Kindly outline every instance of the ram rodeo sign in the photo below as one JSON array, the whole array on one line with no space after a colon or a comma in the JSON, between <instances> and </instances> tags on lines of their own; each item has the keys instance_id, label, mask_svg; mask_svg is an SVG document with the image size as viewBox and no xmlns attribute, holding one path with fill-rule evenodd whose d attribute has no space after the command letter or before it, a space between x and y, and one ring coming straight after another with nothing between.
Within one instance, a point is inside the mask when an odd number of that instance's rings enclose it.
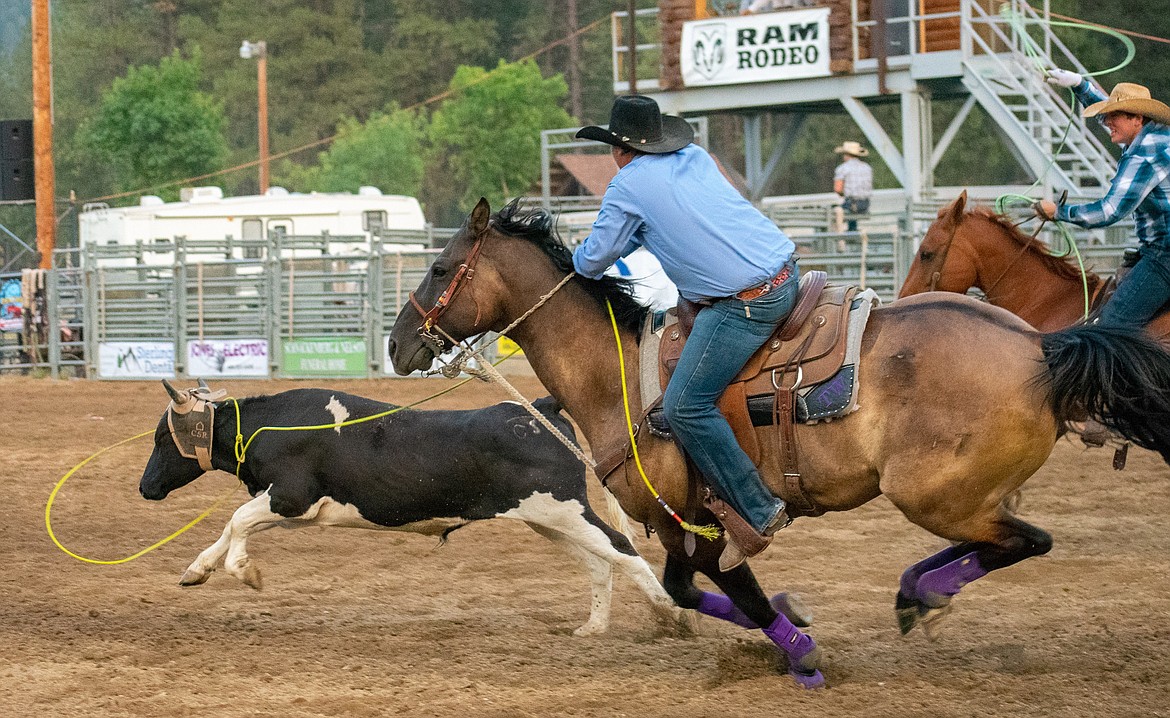
<instances>
[{"instance_id":1,"label":"ram rodeo sign","mask_svg":"<svg viewBox=\"0 0 1170 718\"><path fill-rule=\"evenodd\" d=\"M681 45L681 66L685 86L705 86L807 78L829 75L829 8L814 9L713 19L684 23Z\"/></svg>"}]
</instances>

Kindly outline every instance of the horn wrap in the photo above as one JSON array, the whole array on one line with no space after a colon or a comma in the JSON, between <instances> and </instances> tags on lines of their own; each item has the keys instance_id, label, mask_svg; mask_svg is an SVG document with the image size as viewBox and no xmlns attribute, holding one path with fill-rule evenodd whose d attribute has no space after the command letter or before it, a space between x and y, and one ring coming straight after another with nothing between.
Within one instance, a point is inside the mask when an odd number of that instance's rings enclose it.
<instances>
[{"instance_id":1,"label":"horn wrap","mask_svg":"<svg viewBox=\"0 0 1170 718\"><path fill-rule=\"evenodd\" d=\"M190 395L188 392L175 389L166 379L161 379L162 383L176 406L180 406L190 400Z\"/></svg>"}]
</instances>

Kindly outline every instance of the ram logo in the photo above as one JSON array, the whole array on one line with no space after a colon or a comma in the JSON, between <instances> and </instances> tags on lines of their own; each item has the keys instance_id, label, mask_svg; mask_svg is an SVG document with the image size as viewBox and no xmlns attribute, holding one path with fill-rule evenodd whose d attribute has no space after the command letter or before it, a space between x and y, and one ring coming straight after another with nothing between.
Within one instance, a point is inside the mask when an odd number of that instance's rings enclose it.
<instances>
[{"instance_id":1,"label":"ram logo","mask_svg":"<svg viewBox=\"0 0 1170 718\"><path fill-rule=\"evenodd\" d=\"M701 75L708 80L714 79L724 65L727 54L727 34L726 25L718 23L694 28L694 42L692 48L694 69Z\"/></svg>"}]
</instances>

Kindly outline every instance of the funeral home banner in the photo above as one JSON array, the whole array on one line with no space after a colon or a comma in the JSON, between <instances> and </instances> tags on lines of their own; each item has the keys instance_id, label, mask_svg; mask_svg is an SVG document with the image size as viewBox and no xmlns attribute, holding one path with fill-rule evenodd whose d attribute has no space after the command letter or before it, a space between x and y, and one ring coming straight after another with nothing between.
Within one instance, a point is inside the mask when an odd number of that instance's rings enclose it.
<instances>
[{"instance_id":1,"label":"funeral home banner","mask_svg":"<svg viewBox=\"0 0 1170 718\"><path fill-rule=\"evenodd\" d=\"M737 17L722 17L684 23L681 45L681 66L685 86L708 86L829 76L829 8L814 8L805 10L760 14Z\"/></svg>"}]
</instances>

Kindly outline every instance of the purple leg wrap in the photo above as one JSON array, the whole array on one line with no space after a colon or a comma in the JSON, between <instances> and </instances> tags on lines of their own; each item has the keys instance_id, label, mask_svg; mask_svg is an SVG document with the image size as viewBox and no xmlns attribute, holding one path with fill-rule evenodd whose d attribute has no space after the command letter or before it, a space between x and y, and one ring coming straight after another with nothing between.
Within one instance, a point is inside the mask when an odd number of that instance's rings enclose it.
<instances>
[{"instance_id":1,"label":"purple leg wrap","mask_svg":"<svg viewBox=\"0 0 1170 718\"><path fill-rule=\"evenodd\" d=\"M696 609L702 614L733 623L746 629L755 629L760 627L731 601L726 595L703 591ZM786 593L782 592L772 596L769 602L774 610L787 616L802 626L810 625L812 618L811 614L799 599Z\"/></svg>"},{"instance_id":2,"label":"purple leg wrap","mask_svg":"<svg viewBox=\"0 0 1170 718\"><path fill-rule=\"evenodd\" d=\"M824 679L817 667L819 660L819 651L812 637L803 633L784 615L780 614L768 628L763 629L764 634L786 653L789 659L790 672L801 686L807 688L816 688L823 684Z\"/></svg>"},{"instance_id":3,"label":"purple leg wrap","mask_svg":"<svg viewBox=\"0 0 1170 718\"><path fill-rule=\"evenodd\" d=\"M916 600L919 581L922 576L928 572L942 567L966 555L966 551L957 546L951 546L911 566L902 574L900 582L900 593L907 598Z\"/></svg>"},{"instance_id":4,"label":"purple leg wrap","mask_svg":"<svg viewBox=\"0 0 1170 718\"><path fill-rule=\"evenodd\" d=\"M730 622L745 628L753 629L759 627L735 605L726 595L709 592L703 592L697 610L702 614Z\"/></svg>"},{"instance_id":5,"label":"purple leg wrap","mask_svg":"<svg viewBox=\"0 0 1170 718\"><path fill-rule=\"evenodd\" d=\"M916 589L918 599L928 606L937 607L944 605L968 583L987 575L988 571L981 566L976 553L972 552L941 567L927 572L919 579Z\"/></svg>"}]
</instances>

